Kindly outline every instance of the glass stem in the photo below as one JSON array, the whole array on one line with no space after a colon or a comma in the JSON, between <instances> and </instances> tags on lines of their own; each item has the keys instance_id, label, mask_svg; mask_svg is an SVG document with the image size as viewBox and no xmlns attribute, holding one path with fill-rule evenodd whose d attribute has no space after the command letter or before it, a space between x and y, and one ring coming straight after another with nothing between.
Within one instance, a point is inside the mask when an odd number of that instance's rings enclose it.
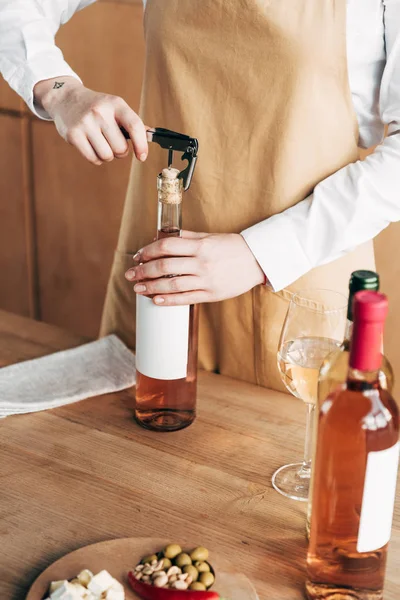
<instances>
[{"instance_id":1,"label":"glass stem","mask_svg":"<svg viewBox=\"0 0 400 600\"><path fill-rule=\"evenodd\" d=\"M306 403L307 411L306 430L305 439L304 454L303 463L299 473L300 476L304 478L310 478L311 474L312 451L313 447L313 426L315 405L310 403Z\"/></svg>"}]
</instances>

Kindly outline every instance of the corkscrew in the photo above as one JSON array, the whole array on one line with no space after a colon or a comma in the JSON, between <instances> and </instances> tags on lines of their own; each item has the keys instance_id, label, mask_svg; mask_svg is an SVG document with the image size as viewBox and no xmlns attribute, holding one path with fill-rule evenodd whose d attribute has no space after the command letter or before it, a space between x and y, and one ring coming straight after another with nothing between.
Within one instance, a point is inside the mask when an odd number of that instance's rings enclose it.
<instances>
[{"instance_id":1,"label":"corkscrew","mask_svg":"<svg viewBox=\"0 0 400 600\"><path fill-rule=\"evenodd\" d=\"M168 150L168 167L171 167L173 162L173 155L174 151L183 152L181 159L183 161L188 161L188 166L179 173L179 178L183 180L183 187L186 192L189 189L197 162L199 145L198 139L166 129L162 128L156 128L147 130L147 141L156 143L162 148ZM129 134L124 128L120 128L122 132L127 139L129 139Z\"/></svg>"}]
</instances>

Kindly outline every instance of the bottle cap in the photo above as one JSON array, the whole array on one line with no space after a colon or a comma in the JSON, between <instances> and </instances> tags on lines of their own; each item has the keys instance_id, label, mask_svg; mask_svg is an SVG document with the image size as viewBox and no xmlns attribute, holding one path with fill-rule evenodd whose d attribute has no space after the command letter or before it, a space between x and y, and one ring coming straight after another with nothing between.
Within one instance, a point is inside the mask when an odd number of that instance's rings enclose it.
<instances>
[{"instance_id":1,"label":"bottle cap","mask_svg":"<svg viewBox=\"0 0 400 600\"><path fill-rule=\"evenodd\" d=\"M384 323L388 312L388 300L385 294L372 291L359 291L354 297L353 307L354 325L351 343L350 358L350 367L365 372L378 370L381 366L382 361L381 348Z\"/></svg>"},{"instance_id":2,"label":"bottle cap","mask_svg":"<svg viewBox=\"0 0 400 600\"><path fill-rule=\"evenodd\" d=\"M352 273L350 278L349 285L349 296L348 311L347 316L348 320L353 321L353 299L355 294L359 291L366 290L375 291L379 291L380 285L380 281L378 273L372 271L366 270L357 270Z\"/></svg>"}]
</instances>

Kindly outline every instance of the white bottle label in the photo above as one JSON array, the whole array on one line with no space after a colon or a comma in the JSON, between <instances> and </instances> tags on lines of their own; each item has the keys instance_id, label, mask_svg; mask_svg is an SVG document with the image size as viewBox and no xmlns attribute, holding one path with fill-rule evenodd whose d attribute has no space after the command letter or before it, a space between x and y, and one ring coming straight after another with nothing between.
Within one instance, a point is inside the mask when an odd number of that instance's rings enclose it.
<instances>
[{"instance_id":1,"label":"white bottle label","mask_svg":"<svg viewBox=\"0 0 400 600\"><path fill-rule=\"evenodd\" d=\"M157 379L168 380L182 379L187 377L189 338L189 326L190 306L180 306L168 307L156 306L150 298L137 295L136 343L136 366L138 371L145 376Z\"/></svg>"},{"instance_id":2,"label":"white bottle label","mask_svg":"<svg viewBox=\"0 0 400 600\"><path fill-rule=\"evenodd\" d=\"M363 496L357 547L357 552L369 552L377 550L387 544L390 540L394 506L395 498L400 444L398 443L388 449L368 454Z\"/></svg>"}]
</instances>

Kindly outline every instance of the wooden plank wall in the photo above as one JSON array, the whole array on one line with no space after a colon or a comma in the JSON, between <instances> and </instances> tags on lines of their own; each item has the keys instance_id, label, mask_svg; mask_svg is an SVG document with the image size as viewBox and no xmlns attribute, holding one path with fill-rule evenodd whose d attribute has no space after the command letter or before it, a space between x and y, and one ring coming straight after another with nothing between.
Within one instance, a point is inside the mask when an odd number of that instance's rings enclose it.
<instances>
[{"instance_id":1,"label":"wooden plank wall","mask_svg":"<svg viewBox=\"0 0 400 600\"><path fill-rule=\"evenodd\" d=\"M97 334L106 286L117 236L131 160L117 161L99 168L90 165L59 137L52 124L34 118L15 94L0 80L0 308L41 319L84 335L93 336ZM142 0L102 0L96 4L76 14L73 19L60 30L57 39L67 59L89 87L123 96L134 109L139 106L144 50L142 34ZM400 288L397 284L400 273L399 247L400 225L391 225L376 241L377 265L382 277L382 289L390 295L391 307L386 337L386 351L396 370L400 373L400 352L397 341L400 330Z\"/></svg>"},{"instance_id":2,"label":"wooden plank wall","mask_svg":"<svg viewBox=\"0 0 400 600\"><path fill-rule=\"evenodd\" d=\"M0 287L0 308L35 317L87 336L97 335L104 297L119 226L131 162L130 158L99 167L91 166L71 147L61 139L52 124L33 117L2 79L0 85L0 241L0 265L2 276ZM59 32L57 40L67 60L88 87L124 97L135 110L139 108L144 52L141 0L101 1L76 14Z\"/></svg>"}]
</instances>

